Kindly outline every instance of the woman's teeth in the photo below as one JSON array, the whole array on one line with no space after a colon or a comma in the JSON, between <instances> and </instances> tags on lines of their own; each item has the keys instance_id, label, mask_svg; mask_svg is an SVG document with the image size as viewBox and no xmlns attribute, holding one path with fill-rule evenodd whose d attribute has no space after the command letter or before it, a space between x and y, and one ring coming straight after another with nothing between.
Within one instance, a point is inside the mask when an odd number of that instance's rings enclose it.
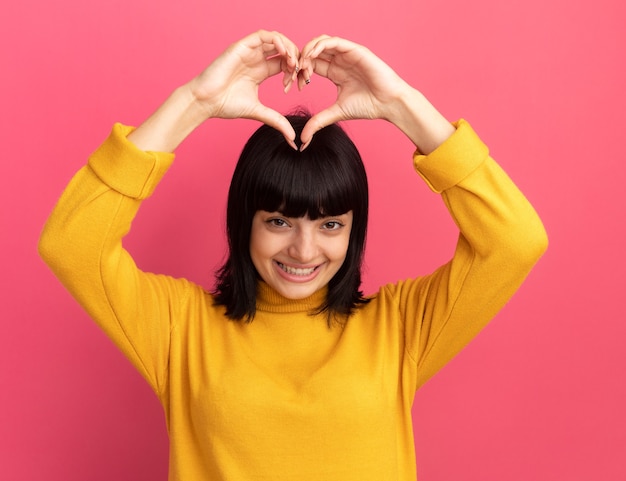
<instances>
[{"instance_id":1,"label":"woman's teeth","mask_svg":"<svg viewBox=\"0 0 626 481\"><path fill-rule=\"evenodd\" d=\"M277 262L278 266L283 270L289 274L293 275L304 276L309 275L315 271L316 267L306 268L295 268L287 266L281 263Z\"/></svg>"}]
</instances>

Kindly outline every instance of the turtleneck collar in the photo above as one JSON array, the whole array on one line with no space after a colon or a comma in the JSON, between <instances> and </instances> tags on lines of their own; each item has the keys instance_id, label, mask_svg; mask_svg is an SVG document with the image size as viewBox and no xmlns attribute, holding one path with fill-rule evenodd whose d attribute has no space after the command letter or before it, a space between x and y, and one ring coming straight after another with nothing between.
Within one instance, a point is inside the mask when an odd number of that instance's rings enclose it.
<instances>
[{"instance_id":1,"label":"turtleneck collar","mask_svg":"<svg viewBox=\"0 0 626 481\"><path fill-rule=\"evenodd\" d=\"M303 299L299 299L295 300L286 298L281 295L264 282L260 281L257 285L257 310L275 313L286 313L309 312L319 308L325 300L328 289L327 287L322 288L310 296Z\"/></svg>"}]
</instances>

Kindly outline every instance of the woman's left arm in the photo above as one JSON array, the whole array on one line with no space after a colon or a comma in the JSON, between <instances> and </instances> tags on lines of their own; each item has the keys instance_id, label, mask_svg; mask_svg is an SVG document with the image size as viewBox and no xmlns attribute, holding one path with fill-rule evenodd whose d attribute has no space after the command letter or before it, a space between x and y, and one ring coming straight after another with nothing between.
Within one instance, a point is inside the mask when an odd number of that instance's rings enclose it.
<instances>
[{"instance_id":1,"label":"woman's left arm","mask_svg":"<svg viewBox=\"0 0 626 481\"><path fill-rule=\"evenodd\" d=\"M428 155L414 154L414 166L433 191L440 194L460 232L453 258L433 273L415 282L400 283L393 287L406 321L407 348L418 366L416 386L421 385L444 365L478 334L515 293L547 247L547 237L541 221L532 206L508 176L490 156L487 146L482 142L467 122L461 120L455 124L456 130L444 143Z\"/></svg>"},{"instance_id":2,"label":"woman's left arm","mask_svg":"<svg viewBox=\"0 0 626 481\"><path fill-rule=\"evenodd\" d=\"M440 193L461 233L453 258L432 274L417 281L396 284L387 288L387 293L396 298L406 322L406 348L418 367L416 385L421 385L470 341L512 296L547 247L546 233L536 212L521 192L489 155L487 147L483 144L467 122L460 121L455 124L448 122L422 94L404 81L384 62L363 46L342 39L323 36L312 41L304 48L301 56L302 78L315 73L332 81L337 87L337 98L334 104L311 118L301 135L305 148L317 130L333 122L352 119L383 119L393 123L410 138L417 148L414 158L415 168L433 191Z\"/></svg>"}]
</instances>

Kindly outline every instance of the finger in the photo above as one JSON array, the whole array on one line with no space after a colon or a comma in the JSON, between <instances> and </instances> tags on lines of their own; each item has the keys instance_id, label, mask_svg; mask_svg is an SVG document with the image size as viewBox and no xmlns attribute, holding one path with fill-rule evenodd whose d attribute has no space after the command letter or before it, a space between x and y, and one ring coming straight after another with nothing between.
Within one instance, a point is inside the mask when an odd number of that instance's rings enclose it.
<instances>
[{"instance_id":1,"label":"finger","mask_svg":"<svg viewBox=\"0 0 626 481\"><path fill-rule=\"evenodd\" d=\"M283 89L284 93L288 93L291 89L293 85L294 81L294 79L297 75L297 73L284 72L283 79Z\"/></svg>"},{"instance_id":2,"label":"finger","mask_svg":"<svg viewBox=\"0 0 626 481\"><path fill-rule=\"evenodd\" d=\"M248 117L260 121L274 128L280 132L291 147L295 150L298 150L295 141L296 135L294 129L286 118L278 112L259 103L253 114Z\"/></svg>"},{"instance_id":3,"label":"finger","mask_svg":"<svg viewBox=\"0 0 626 481\"><path fill-rule=\"evenodd\" d=\"M291 71L299 70L299 53L300 55L299 49L296 44L287 37L281 34L280 34L284 45L287 51L288 57L288 64L290 67Z\"/></svg>"},{"instance_id":4,"label":"finger","mask_svg":"<svg viewBox=\"0 0 626 481\"><path fill-rule=\"evenodd\" d=\"M331 37L327 35L323 35L310 41L302 50L300 60L303 67L307 70L309 80L314 73L329 78L329 67L336 61L336 57L342 57L356 52L360 46L353 42L337 37ZM349 63L355 62L354 55L352 59L346 58Z\"/></svg>"},{"instance_id":5,"label":"finger","mask_svg":"<svg viewBox=\"0 0 626 481\"><path fill-rule=\"evenodd\" d=\"M321 35L314 38L308 42L301 50L299 59L301 70L298 80L298 86L300 90L306 85L310 84L313 73L313 67L310 56L311 52L320 41L324 39L331 38L327 35Z\"/></svg>"},{"instance_id":6,"label":"finger","mask_svg":"<svg viewBox=\"0 0 626 481\"><path fill-rule=\"evenodd\" d=\"M283 41L283 37L280 33L273 31L259 30L252 36L256 38L254 43L258 46L265 44L267 46L271 46L276 49L276 51L282 55L286 53L285 45Z\"/></svg>"},{"instance_id":7,"label":"finger","mask_svg":"<svg viewBox=\"0 0 626 481\"><path fill-rule=\"evenodd\" d=\"M279 55L274 56L265 60L267 68L267 76L268 78L283 72L283 86L286 87L290 79L292 81L296 78L299 68L295 60L293 62L289 62L287 58Z\"/></svg>"},{"instance_id":8,"label":"finger","mask_svg":"<svg viewBox=\"0 0 626 481\"><path fill-rule=\"evenodd\" d=\"M292 87L294 83L298 82L298 77L301 70L298 64L296 63L295 67L291 70L288 65L282 65L283 77L283 82L284 92L288 93Z\"/></svg>"},{"instance_id":9,"label":"finger","mask_svg":"<svg viewBox=\"0 0 626 481\"><path fill-rule=\"evenodd\" d=\"M300 71L299 60L299 51L296 45L284 36L283 41L286 47L288 56L284 59L285 61L281 63L281 67L284 74L283 77L283 83L285 94L289 91L296 80Z\"/></svg>"},{"instance_id":10,"label":"finger","mask_svg":"<svg viewBox=\"0 0 626 481\"><path fill-rule=\"evenodd\" d=\"M327 60L317 59L309 59L309 63L311 72L323 77L329 78L329 70L331 62Z\"/></svg>"},{"instance_id":11,"label":"finger","mask_svg":"<svg viewBox=\"0 0 626 481\"><path fill-rule=\"evenodd\" d=\"M301 86L309 83L314 74L330 79L329 70L333 59L333 55L321 54L319 58L308 58L303 61L303 67L300 82ZM334 79L332 79L333 83Z\"/></svg>"},{"instance_id":12,"label":"finger","mask_svg":"<svg viewBox=\"0 0 626 481\"><path fill-rule=\"evenodd\" d=\"M311 74L312 70L310 69L303 69L298 76L298 86L299 90L303 90L304 86L310 84L311 80Z\"/></svg>"},{"instance_id":13,"label":"finger","mask_svg":"<svg viewBox=\"0 0 626 481\"><path fill-rule=\"evenodd\" d=\"M297 47L294 43L281 33L273 31L272 32L261 30L257 33L258 38L262 43L263 50L267 58L275 56L279 56L285 60L288 67L291 72L297 67L299 52Z\"/></svg>"},{"instance_id":14,"label":"finger","mask_svg":"<svg viewBox=\"0 0 626 481\"><path fill-rule=\"evenodd\" d=\"M334 55L349 53L359 47L360 45L345 39L338 37L333 37L325 36L320 38L314 43L310 45L306 52L303 51L303 57L318 58L323 53Z\"/></svg>"},{"instance_id":15,"label":"finger","mask_svg":"<svg viewBox=\"0 0 626 481\"><path fill-rule=\"evenodd\" d=\"M303 89L302 88L310 83L313 71L312 63L310 59L300 59L300 70L297 78L299 91Z\"/></svg>"},{"instance_id":16,"label":"finger","mask_svg":"<svg viewBox=\"0 0 626 481\"><path fill-rule=\"evenodd\" d=\"M294 72L284 71L283 81L284 89L284 93L288 93L294 84L299 82L299 74L301 71L297 65L293 71Z\"/></svg>"},{"instance_id":17,"label":"finger","mask_svg":"<svg viewBox=\"0 0 626 481\"><path fill-rule=\"evenodd\" d=\"M301 59L303 59L309 57L314 48L323 40L328 39L331 37L327 35L321 35L319 36L314 38L305 44L301 51Z\"/></svg>"},{"instance_id":18,"label":"finger","mask_svg":"<svg viewBox=\"0 0 626 481\"><path fill-rule=\"evenodd\" d=\"M300 135L300 139L302 143L300 150L301 151L305 150L311 142L315 133L327 126L344 119L344 114L340 107L336 103L331 106L319 112L310 118L305 125Z\"/></svg>"}]
</instances>

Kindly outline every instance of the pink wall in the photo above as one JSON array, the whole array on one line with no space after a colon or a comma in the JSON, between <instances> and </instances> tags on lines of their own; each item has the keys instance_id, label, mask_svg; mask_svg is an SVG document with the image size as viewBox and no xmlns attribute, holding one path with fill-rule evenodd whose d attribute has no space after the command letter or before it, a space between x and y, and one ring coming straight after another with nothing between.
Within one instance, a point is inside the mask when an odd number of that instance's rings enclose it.
<instances>
[{"instance_id":1,"label":"pink wall","mask_svg":"<svg viewBox=\"0 0 626 481\"><path fill-rule=\"evenodd\" d=\"M248 0L213 1L113 0L104 2L27 0L14 3L0 15L2 172L0 179L0 264L4 270L0 348L0 480L166 480L167 438L159 404L139 376L73 302L35 254L39 229L68 179L107 134L112 122L139 123L174 87L190 78L230 42L260 27L280 30L301 44L319 32L340 35L366 44L430 97L449 119L468 118L539 211L550 233L551 248L515 298L479 338L418 393L414 410L420 480L626 480L626 425L624 267L626 157L618 140L625 134L626 10L621 0L446 1L388 0L371 7L361 1L280 2L274 6ZM226 184L243 141L257 125L247 121L211 121L182 146L175 166L137 220L128 244L142 268L188 277L207 286L224 250L221 232ZM456 235L440 203L411 172L411 145L399 134L382 122L354 122L346 126L361 149L371 177L373 202L365 287L425 272L449 257ZM307 93L282 96L264 88L264 98L283 111L301 103L316 111L332 99L332 88L315 77Z\"/></svg>"}]
</instances>

